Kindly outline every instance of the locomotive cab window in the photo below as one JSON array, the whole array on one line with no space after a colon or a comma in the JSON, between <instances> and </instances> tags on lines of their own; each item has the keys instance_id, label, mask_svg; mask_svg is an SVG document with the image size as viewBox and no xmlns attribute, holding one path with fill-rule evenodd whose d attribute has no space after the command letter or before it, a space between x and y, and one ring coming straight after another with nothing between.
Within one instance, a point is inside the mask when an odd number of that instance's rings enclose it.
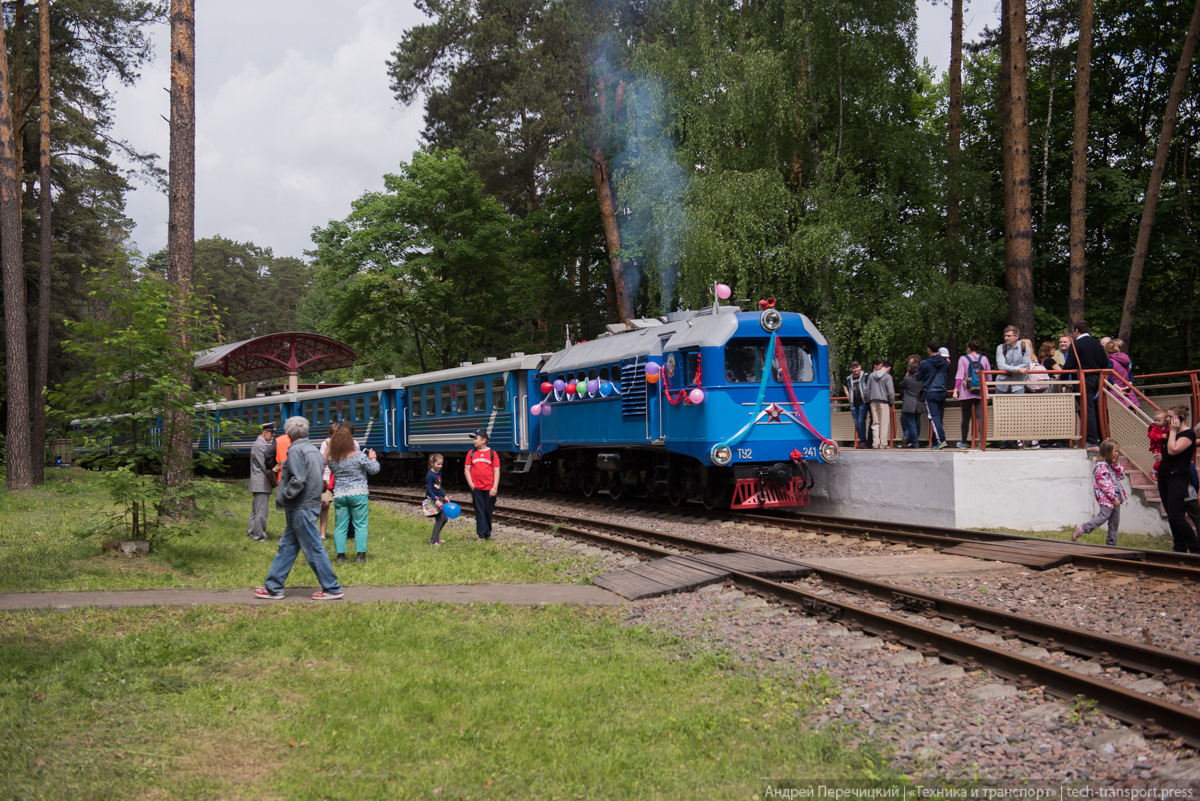
<instances>
[{"instance_id":1,"label":"locomotive cab window","mask_svg":"<svg viewBox=\"0 0 1200 801\"><path fill-rule=\"evenodd\" d=\"M493 411L504 411L506 407L506 396L503 377L496 377L492 379L492 407Z\"/></svg>"},{"instance_id":2,"label":"locomotive cab window","mask_svg":"<svg viewBox=\"0 0 1200 801\"><path fill-rule=\"evenodd\" d=\"M487 411L486 385L484 380L475 380L473 386L473 408L475 412L480 413Z\"/></svg>"},{"instance_id":3,"label":"locomotive cab window","mask_svg":"<svg viewBox=\"0 0 1200 801\"><path fill-rule=\"evenodd\" d=\"M774 382L783 382L785 373L782 368L785 364L787 377L794 383L808 383L817 379L812 354L815 348L811 340L781 339L777 343L775 356L772 363L771 378ZM731 383L756 383L761 381L767 343L759 341L731 340L725 347L725 379Z\"/></svg>"}]
</instances>

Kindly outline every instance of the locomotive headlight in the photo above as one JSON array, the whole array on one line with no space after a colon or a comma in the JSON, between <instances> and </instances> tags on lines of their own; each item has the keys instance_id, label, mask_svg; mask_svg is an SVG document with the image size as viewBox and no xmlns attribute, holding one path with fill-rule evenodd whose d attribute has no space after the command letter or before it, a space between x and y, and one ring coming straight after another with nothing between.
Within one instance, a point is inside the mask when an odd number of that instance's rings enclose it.
<instances>
[{"instance_id":1,"label":"locomotive headlight","mask_svg":"<svg viewBox=\"0 0 1200 801\"><path fill-rule=\"evenodd\" d=\"M733 453L731 447L718 445L714 446L710 454L711 461L718 466L726 466L732 461Z\"/></svg>"},{"instance_id":2,"label":"locomotive headlight","mask_svg":"<svg viewBox=\"0 0 1200 801\"><path fill-rule=\"evenodd\" d=\"M772 308L763 311L760 316L760 325L769 333L777 331L782 326L782 315L776 310Z\"/></svg>"},{"instance_id":3,"label":"locomotive headlight","mask_svg":"<svg viewBox=\"0 0 1200 801\"><path fill-rule=\"evenodd\" d=\"M838 445L830 440L822 443L819 449L820 458L825 462L833 462L840 456L840 449Z\"/></svg>"}]
</instances>

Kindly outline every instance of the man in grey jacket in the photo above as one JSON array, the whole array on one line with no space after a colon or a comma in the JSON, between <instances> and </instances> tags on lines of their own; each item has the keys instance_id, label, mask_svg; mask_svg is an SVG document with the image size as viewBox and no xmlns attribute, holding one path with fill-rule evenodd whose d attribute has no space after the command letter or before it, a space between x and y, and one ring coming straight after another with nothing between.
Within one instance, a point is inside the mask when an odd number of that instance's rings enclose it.
<instances>
[{"instance_id":1,"label":"man in grey jacket","mask_svg":"<svg viewBox=\"0 0 1200 801\"><path fill-rule=\"evenodd\" d=\"M276 601L284 597L283 588L298 553L301 549L323 589L311 595L313 600L335 600L343 597L344 593L333 570L329 557L319 538L317 523L321 502L324 459L308 439L309 423L305 417L295 416L285 421L285 431L292 441L281 474L275 505L285 513L286 527L280 539L276 556L263 586L253 590L254 597Z\"/></svg>"},{"instance_id":2,"label":"man in grey jacket","mask_svg":"<svg viewBox=\"0 0 1200 801\"><path fill-rule=\"evenodd\" d=\"M275 423L269 422L263 425L261 432L252 445L250 452L250 477L248 487L253 497L251 514L249 519L247 536L252 540L261 542L267 539L266 529L269 511L269 497L273 487L270 477L274 474L268 470L267 462L268 452L273 458L274 452L273 440Z\"/></svg>"},{"instance_id":3,"label":"man in grey jacket","mask_svg":"<svg viewBox=\"0 0 1200 801\"><path fill-rule=\"evenodd\" d=\"M895 393L893 380L890 370L891 364L877 357L873 363L873 370L866 380L866 394L870 407L872 422L872 430L873 448L878 449L890 448L891 436L890 426L892 407Z\"/></svg>"}]
</instances>

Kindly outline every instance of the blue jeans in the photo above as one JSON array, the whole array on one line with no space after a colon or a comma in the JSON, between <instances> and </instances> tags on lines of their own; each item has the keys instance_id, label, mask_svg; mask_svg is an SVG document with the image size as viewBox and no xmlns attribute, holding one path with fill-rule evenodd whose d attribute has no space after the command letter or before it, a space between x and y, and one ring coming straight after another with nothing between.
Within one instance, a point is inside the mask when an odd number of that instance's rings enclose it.
<instances>
[{"instance_id":1,"label":"blue jeans","mask_svg":"<svg viewBox=\"0 0 1200 801\"><path fill-rule=\"evenodd\" d=\"M915 445L919 444L919 433L920 429L919 412L901 413L901 420L905 443Z\"/></svg>"},{"instance_id":2,"label":"blue jeans","mask_svg":"<svg viewBox=\"0 0 1200 801\"><path fill-rule=\"evenodd\" d=\"M868 405L865 403L859 406L851 406L851 412L855 427L858 442L865 445L867 442L867 433L866 424L868 412Z\"/></svg>"},{"instance_id":3,"label":"blue jeans","mask_svg":"<svg viewBox=\"0 0 1200 801\"><path fill-rule=\"evenodd\" d=\"M926 399L926 411L931 423L931 435L932 445L935 446L945 441L944 428L942 423L944 411L945 394L934 395L929 392Z\"/></svg>"},{"instance_id":4,"label":"blue jeans","mask_svg":"<svg viewBox=\"0 0 1200 801\"><path fill-rule=\"evenodd\" d=\"M272 593L281 593L299 551L303 551L323 590L327 592L340 592L341 588L327 553L319 538L317 523L320 507L309 508L285 512L286 526L280 539L276 556L264 584L265 589Z\"/></svg>"}]
</instances>

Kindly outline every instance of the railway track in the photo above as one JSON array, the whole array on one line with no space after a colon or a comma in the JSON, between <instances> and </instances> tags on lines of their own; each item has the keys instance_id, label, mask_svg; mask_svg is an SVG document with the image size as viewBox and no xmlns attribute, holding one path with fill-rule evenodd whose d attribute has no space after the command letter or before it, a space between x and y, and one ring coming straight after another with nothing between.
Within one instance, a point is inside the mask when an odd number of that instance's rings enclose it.
<instances>
[{"instance_id":1,"label":"railway track","mask_svg":"<svg viewBox=\"0 0 1200 801\"><path fill-rule=\"evenodd\" d=\"M786 560L821 581L821 595L794 581L778 581L728 568L716 555L747 552L737 548L626 524L566 519L564 515L497 507L496 518L523 527L546 530L609 550L629 552L649 561L677 556L722 572L743 591L798 608L806 614L842 624L848 628L913 648L924 656L956 663L967 669L984 669L1026 688L1039 686L1059 698L1091 698L1100 710L1135 727L1146 737L1175 737L1200 749L1200 711L1082 673L1078 666L1060 667L1021 652L1031 648L1047 655L1060 651L1100 671L1116 669L1150 679L1163 686L1200 684L1200 658L1055 622L894 585L794 560ZM423 496L404 493L372 492L381 499L418 504ZM852 536L884 536L883 531L865 533L860 525L842 522L839 533ZM990 645L958 632L972 629L994 635ZM788 522L777 517L732 516L778 526ZM891 527L890 536L902 539L917 536L903 527ZM796 524L805 529L825 524L808 519ZM924 535L951 542L945 530ZM1176 564L1163 566L1174 571L1196 569ZM931 541L921 537L915 542L926 547ZM1124 560L1106 559L1100 565Z\"/></svg>"}]
</instances>

